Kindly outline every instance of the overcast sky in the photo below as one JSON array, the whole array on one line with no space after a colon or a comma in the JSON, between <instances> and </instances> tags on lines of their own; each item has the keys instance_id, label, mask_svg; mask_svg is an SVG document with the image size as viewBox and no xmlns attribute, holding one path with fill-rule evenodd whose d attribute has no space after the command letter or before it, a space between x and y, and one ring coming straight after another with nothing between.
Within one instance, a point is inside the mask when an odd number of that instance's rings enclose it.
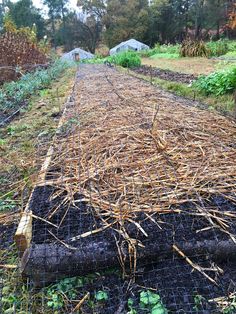
<instances>
[{"instance_id":1,"label":"overcast sky","mask_svg":"<svg viewBox=\"0 0 236 314\"><path fill-rule=\"evenodd\" d=\"M42 9L46 8L42 5L43 0L33 0L33 2L34 6L38 8ZM76 7L77 0L69 0L69 7L73 9L77 8ZM15 2L18 0L13 0L13 2ZM3 0L0 0L0 4L2 1Z\"/></svg>"},{"instance_id":2,"label":"overcast sky","mask_svg":"<svg viewBox=\"0 0 236 314\"><path fill-rule=\"evenodd\" d=\"M42 8L43 7L42 2L41 0L33 0L34 5L39 8ZM77 8L76 7L77 0L69 0L70 5L69 6L73 8Z\"/></svg>"}]
</instances>

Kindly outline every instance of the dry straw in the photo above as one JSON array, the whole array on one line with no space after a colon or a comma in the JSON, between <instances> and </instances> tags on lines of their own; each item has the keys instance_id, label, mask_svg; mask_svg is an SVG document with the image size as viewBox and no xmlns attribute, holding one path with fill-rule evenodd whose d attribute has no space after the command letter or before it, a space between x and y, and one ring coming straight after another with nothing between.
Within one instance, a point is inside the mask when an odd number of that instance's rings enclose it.
<instances>
[{"instance_id":1,"label":"dry straw","mask_svg":"<svg viewBox=\"0 0 236 314\"><path fill-rule=\"evenodd\" d=\"M77 85L75 106L68 108L65 118L64 139L61 135L55 142L55 150L47 180L38 184L50 184L58 188L56 196L66 192L66 196L63 201L64 205L76 202L75 195L82 194L85 200L91 203L94 209L94 214L103 221L104 228L111 227L122 230L124 237L124 222L133 223L145 236L149 236L137 218L141 213L145 213L148 219L152 219L152 213L159 213L180 212L184 203L186 210L195 210L197 215L205 215L209 222L221 228L227 232L227 219L234 219L234 214L229 212L223 213L212 207L210 200L212 196L221 196L234 203L236 202L236 126L235 122L217 114L184 105L146 83L108 69L106 75L103 71L87 74ZM47 216L52 217L57 208Z\"/></svg>"}]
</instances>

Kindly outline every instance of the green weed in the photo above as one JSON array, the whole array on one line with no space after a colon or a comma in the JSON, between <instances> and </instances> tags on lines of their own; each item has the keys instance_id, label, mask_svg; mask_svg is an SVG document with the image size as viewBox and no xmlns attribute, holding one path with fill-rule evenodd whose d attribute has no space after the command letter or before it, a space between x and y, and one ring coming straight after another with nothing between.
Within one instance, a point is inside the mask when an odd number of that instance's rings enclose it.
<instances>
[{"instance_id":1,"label":"green weed","mask_svg":"<svg viewBox=\"0 0 236 314\"><path fill-rule=\"evenodd\" d=\"M197 311L202 307L203 303L205 300L206 299L202 296L197 294L195 295L194 296L194 304L195 304L193 308L196 312Z\"/></svg>"},{"instance_id":2,"label":"green weed","mask_svg":"<svg viewBox=\"0 0 236 314\"><path fill-rule=\"evenodd\" d=\"M65 297L68 299L75 299L77 295L77 290L75 289L83 287L83 279L79 277L73 277L71 278L67 278L62 280L58 283L51 286L45 289L45 292L47 300L47 306L55 310L62 308L65 304Z\"/></svg>"},{"instance_id":3,"label":"green weed","mask_svg":"<svg viewBox=\"0 0 236 314\"><path fill-rule=\"evenodd\" d=\"M154 59L176 59L180 58L179 54L175 53L158 53L153 55L149 58Z\"/></svg>"},{"instance_id":4,"label":"green weed","mask_svg":"<svg viewBox=\"0 0 236 314\"><path fill-rule=\"evenodd\" d=\"M128 310L127 314L137 314L137 312L133 306L134 305L134 301L130 298L129 297L127 304L129 311Z\"/></svg>"},{"instance_id":5,"label":"green weed","mask_svg":"<svg viewBox=\"0 0 236 314\"><path fill-rule=\"evenodd\" d=\"M30 126L26 124L16 124L18 125L9 126L7 129L7 134L13 136L17 134L23 132L21 131L25 131L30 128Z\"/></svg>"}]
</instances>

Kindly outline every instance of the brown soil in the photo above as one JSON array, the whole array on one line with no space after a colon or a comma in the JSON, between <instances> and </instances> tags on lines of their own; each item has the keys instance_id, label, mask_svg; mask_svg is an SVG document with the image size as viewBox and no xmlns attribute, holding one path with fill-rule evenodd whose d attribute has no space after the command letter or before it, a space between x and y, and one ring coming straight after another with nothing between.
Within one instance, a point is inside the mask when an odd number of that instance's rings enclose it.
<instances>
[{"instance_id":1,"label":"brown soil","mask_svg":"<svg viewBox=\"0 0 236 314\"><path fill-rule=\"evenodd\" d=\"M158 69L160 68L154 68L150 66L147 66L143 65L143 66L132 68L132 72L133 71L139 74L147 76L150 76L150 78L155 77L157 77L164 80L170 81L183 83L188 84L192 83L193 81L197 79L197 76L196 76L189 74L181 73L168 70Z\"/></svg>"}]
</instances>

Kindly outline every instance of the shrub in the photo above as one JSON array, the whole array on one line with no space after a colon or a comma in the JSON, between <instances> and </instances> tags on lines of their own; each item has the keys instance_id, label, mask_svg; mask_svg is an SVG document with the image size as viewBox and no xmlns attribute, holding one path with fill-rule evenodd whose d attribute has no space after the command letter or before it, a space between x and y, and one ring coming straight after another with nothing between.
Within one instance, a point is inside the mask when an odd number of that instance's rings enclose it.
<instances>
[{"instance_id":1,"label":"shrub","mask_svg":"<svg viewBox=\"0 0 236 314\"><path fill-rule=\"evenodd\" d=\"M216 96L225 94L233 91L236 87L236 68L231 68L226 71L222 71L211 73L210 75L201 77L195 82L195 86L206 94L212 94L216 95Z\"/></svg>"},{"instance_id":2,"label":"shrub","mask_svg":"<svg viewBox=\"0 0 236 314\"><path fill-rule=\"evenodd\" d=\"M226 43L228 47L228 51L231 52L236 52L236 41L234 40L224 40Z\"/></svg>"},{"instance_id":3,"label":"shrub","mask_svg":"<svg viewBox=\"0 0 236 314\"><path fill-rule=\"evenodd\" d=\"M180 55L183 57L208 57L209 55L209 49L208 49L203 41L196 41L188 40L184 40L182 43L180 50Z\"/></svg>"},{"instance_id":4,"label":"shrub","mask_svg":"<svg viewBox=\"0 0 236 314\"><path fill-rule=\"evenodd\" d=\"M132 51L126 51L113 55L107 58L106 60L117 65L128 68L140 66L141 65L141 61L140 57L136 52Z\"/></svg>"},{"instance_id":5,"label":"shrub","mask_svg":"<svg viewBox=\"0 0 236 314\"><path fill-rule=\"evenodd\" d=\"M214 41L216 42L211 41L207 43L206 42L206 46L209 52L209 56L220 56L226 54L228 51L228 46L227 42L223 40L218 40L220 41Z\"/></svg>"}]
</instances>

